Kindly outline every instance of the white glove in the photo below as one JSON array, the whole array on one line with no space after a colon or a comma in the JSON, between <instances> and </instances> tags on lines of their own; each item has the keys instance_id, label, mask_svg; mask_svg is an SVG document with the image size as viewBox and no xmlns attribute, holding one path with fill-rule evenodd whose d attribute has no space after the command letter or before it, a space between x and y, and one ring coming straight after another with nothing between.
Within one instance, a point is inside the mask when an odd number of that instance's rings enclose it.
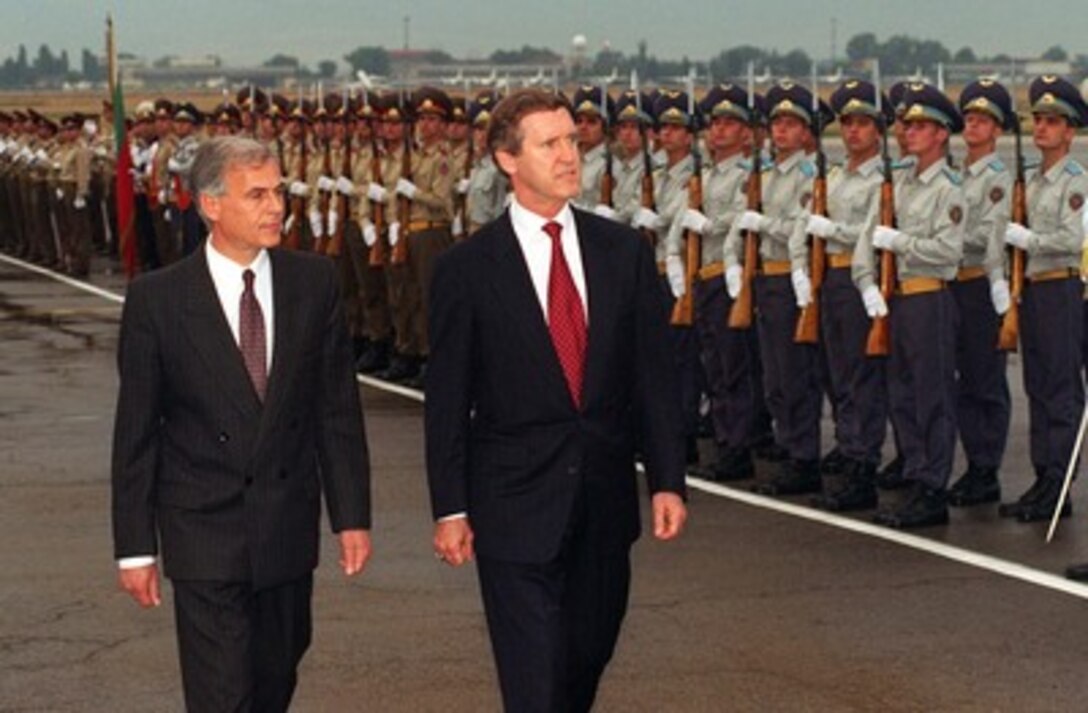
<instances>
[{"instance_id":1,"label":"white glove","mask_svg":"<svg viewBox=\"0 0 1088 713\"><path fill-rule=\"evenodd\" d=\"M59 188L55 188L55 193L56 199L61 202L64 198L64 193L63 189Z\"/></svg>"},{"instance_id":2,"label":"white glove","mask_svg":"<svg viewBox=\"0 0 1088 713\"><path fill-rule=\"evenodd\" d=\"M44 163L50 163L48 156L43 149L39 148L34 154L35 160Z\"/></svg>"},{"instance_id":3,"label":"white glove","mask_svg":"<svg viewBox=\"0 0 1088 713\"><path fill-rule=\"evenodd\" d=\"M878 287L874 285L870 285L862 291L862 297L866 312L870 318L883 317L888 315L888 307Z\"/></svg>"},{"instance_id":4,"label":"white glove","mask_svg":"<svg viewBox=\"0 0 1088 713\"><path fill-rule=\"evenodd\" d=\"M106 148L100 145L95 147L93 151L94 155L100 158L106 158L108 154Z\"/></svg>"},{"instance_id":5,"label":"white glove","mask_svg":"<svg viewBox=\"0 0 1088 713\"><path fill-rule=\"evenodd\" d=\"M372 182L370 182L367 187L367 196L369 200L378 203L384 202L387 196L387 192L385 188L379 184Z\"/></svg>"},{"instance_id":6,"label":"white glove","mask_svg":"<svg viewBox=\"0 0 1088 713\"><path fill-rule=\"evenodd\" d=\"M328 234L331 238L331 236L335 235L337 229L338 219L338 214L335 210L331 210L328 214Z\"/></svg>"},{"instance_id":7,"label":"white glove","mask_svg":"<svg viewBox=\"0 0 1088 713\"><path fill-rule=\"evenodd\" d=\"M334 180L330 177L322 174L317 181L317 187L319 191L326 192L330 192L335 189L336 184Z\"/></svg>"},{"instance_id":8,"label":"white glove","mask_svg":"<svg viewBox=\"0 0 1088 713\"><path fill-rule=\"evenodd\" d=\"M377 241L377 232L373 223L368 221L363 227L362 233L364 241L367 247L372 247Z\"/></svg>"},{"instance_id":9,"label":"white glove","mask_svg":"<svg viewBox=\"0 0 1088 713\"><path fill-rule=\"evenodd\" d=\"M815 214L810 216L805 230L809 234L822 239L830 238L834 236L838 228L837 224L824 216Z\"/></svg>"},{"instance_id":10,"label":"white glove","mask_svg":"<svg viewBox=\"0 0 1088 713\"><path fill-rule=\"evenodd\" d=\"M310 191L309 185L303 182L295 180L289 184L289 194L296 197L305 197L309 195Z\"/></svg>"},{"instance_id":11,"label":"white glove","mask_svg":"<svg viewBox=\"0 0 1088 713\"><path fill-rule=\"evenodd\" d=\"M335 187L338 192L345 196L349 197L355 195L356 191L355 184L349 179L343 176L340 177L335 180Z\"/></svg>"},{"instance_id":12,"label":"white glove","mask_svg":"<svg viewBox=\"0 0 1088 713\"><path fill-rule=\"evenodd\" d=\"M77 196L73 201L73 207L77 210L81 210L86 207L86 203L85 199L81 196Z\"/></svg>"},{"instance_id":13,"label":"white glove","mask_svg":"<svg viewBox=\"0 0 1088 713\"><path fill-rule=\"evenodd\" d=\"M895 252L894 242L901 234L899 230L885 226L877 226L874 230L872 239L872 243L875 248Z\"/></svg>"},{"instance_id":14,"label":"white glove","mask_svg":"<svg viewBox=\"0 0 1088 713\"><path fill-rule=\"evenodd\" d=\"M727 292L733 300L740 294L742 288L743 274L742 266L737 265L732 265L726 269L724 274Z\"/></svg>"},{"instance_id":15,"label":"white glove","mask_svg":"<svg viewBox=\"0 0 1088 713\"><path fill-rule=\"evenodd\" d=\"M746 210L738 220L738 229L755 232L760 232L766 227L768 220L764 215L756 211Z\"/></svg>"},{"instance_id":16,"label":"white glove","mask_svg":"<svg viewBox=\"0 0 1088 713\"><path fill-rule=\"evenodd\" d=\"M804 270L796 269L791 272L791 280L795 294L796 303L799 308L807 307L812 301L812 287L810 279Z\"/></svg>"},{"instance_id":17,"label":"white glove","mask_svg":"<svg viewBox=\"0 0 1088 713\"><path fill-rule=\"evenodd\" d=\"M165 189L160 189L157 195L157 199L160 204L164 204L167 202L167 198Z\"/></svg>"},{"instance_id":18,"label":"white glove","mask_svg":"<svg viewBox=\"0 0 1088 713\"><path fill-rule=\"evenodd\" d=\"M613 208L605 204L601 203L595 206L593 212L599 216L611 220L616 220L617 214Z\"/></svg>"},{"instance_id":19,"label":"white glove","mask_svg":"<svg viewBox=\"0 0 1088 713\"><path fill-rule=\"evenodd\" d=\"M1003 315L1011 308L1011 296L1009 282L999 273L995 276L991 276L990 281L990 293L992 302L995 310L998 315Z\"/></svg>"},{"instance_id":20,"label":"white glove","mask_svg":"<svg viewBox=\"0 0 1088 713\"><path fill-rule=\"evenodd\" d=\"M458 193L462 195L466 195L469 191L470 187L470 179L466 178L461 178L456 185L456 189Z\"/></svg>"},{"instance_id":21,"label":"white glove","mask_svg":"<svg viewBox=\"0 0 1088 713\"><path fill-rule=\"evenodd\" d=\"M388 238L390 247L395 247L400 238L400 224L397 220L389 224L388 229Z\"/></svg>"},{"instance_id":22,"label":"white glove","mask_svg":"<svg viewBox=\"0 0 1088 713\"><path fill-rule=\"evenodd\" d=\"M320 212L316 210L312 210L309 214L309 219L312 231L313 237L318 239L324 235L321 216Z\"/></svg>"},{"instance_id":23,"label":"white glove","mask_svg":"<svg viewBox=\"0 0 1088 713\"><path fill-rule=\"evenodd\" d=\"M632 224L635 228L644 228L649 230L656 231L663 227L663 221L656 212L645 207L640 207L636 212L633 219Z\"/></svg>"},{"instance_id":24,"label":"white glove","mask_svg":"<svg viewBox=\"0 0 1088 713\"><path fill-rule=\"evenodd\" d=\"M670 255L666 257L665 265L666 267L666 276L671 290L674 297L678 299L685 294L685 280L683 264L679 256L675 255Z\"/></svg>"},{"instance_id":25,"label":"white glove","mask_svg":"<svg viewBox=\"0 0 1088 713\"><path fill-rule=\"evenodd\" d=\"M453 218L451 229L451 234L455 237L461 237L464 233L464 226L462 216L459 212Z\"/></svg>"},{"instance_id":26,"label":"white glove","mask_svg":"<svg viewBox=\"0 0 1088 713\"><path fill-rule=\"evenodd\" d=\"M166 223L172 222L172 210L168 209L163 212L163 218Z\"/></svg>"},{"instance_id":27,"label":"white glove","mask_svg":"<svg viewBox=\"0 0 1088 713\"><path fill-rule=\"evenodd\" d=\"M702 212L688 207L685 211L681 219L681 225L685 230L689 230L697 233L701 235L705 233L711 222L709 218Z\"/></svg>"},{"instance_id":28,"label":"white glove","mask_svg":"<svg viewBox=\"0 0 1088 713\"><path fill-rule=\"evenodd\" d=\"M82 126L83 133L89 138L93 137L97 134L98 126L96 122L92 119L86 119Z\"/></svg>"},{"instance_id":29,"label":"white glove","mask_svg":"<svg viewBox=\"0 0 1088 713\"><path fill-rule=\"evenodd\" d=\"M1006 244L1022 250L1027 250L1032 236L1032 232L1024 226L1020 224L1010 222L1006 228L1005 239Z\"/></svg>"},{"instance_id":30,"label":"white glove","mask_svg":"<svg viewBox=\"0 0 1088 713\"><path fill-rule=\"evenodd\" d=\"M180 173L182 166L175 158L172 157L168 159L167 164L168 171L172 173Z\"/></svg>"},{"instance_id":31,"label":"white glove","mask_svg":"<svg viewBox=\"0 0 1088 713\"><path fill-rule=\"evenodd\" d=\"M397 182L395 192L409 200L413 200L418 192L418 188L412 182L400 177Z\"/></svg>"},{"instance_id":32,"label":"white glove","mask_svg":"<svg viewBox=\"0 0 1088 713\"><path fill-rule=\"evenodd\" d=\"M294 213L289 214L283 226L283 233L286 234L290 233L291 230L294 223Z\"/></svg>"}]
</instances>

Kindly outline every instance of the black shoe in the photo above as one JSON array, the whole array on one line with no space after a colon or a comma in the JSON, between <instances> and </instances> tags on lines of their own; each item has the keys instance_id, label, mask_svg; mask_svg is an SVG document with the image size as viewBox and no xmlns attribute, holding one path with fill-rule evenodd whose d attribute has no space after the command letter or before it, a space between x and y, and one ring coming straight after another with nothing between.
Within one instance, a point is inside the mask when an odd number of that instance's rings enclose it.
<instances>
[{"instance_id":1,"label":"black shoe","mask_svg":"<svg viewBox=\"0 0 1088 713\"><path fill-rule=\"evenodd\" d=\"M355 367L357 372L368 374L376 374L389 368L389 342L385 340L371 341L357 361Z\"/></svg>"},{"instance_id":2,"label":"black shoe","mask_svg":"<svg viewBox=\"0 0 1088 713\"><path fill-rule=\"evenodd\" d=\"M418 361L414 357L398 355L392 359L388 368L377 375L382 380L399 383L417 376L419 369Z\"/></svg>"},{"instance_id":3,"label":"black shoe","mask_svg":"<svg viewBox=\"0 0 1088 713\"><path fill-rule=\"evenodd\" d=\"M781 463L787 461L789 457L788 451L772 441L753 446L753 452L758 459L771 463Z\"/></svg>"},{"instance_id":4,"label":"black shoe","mask_svg":"<svg viewBox=\"0 0 1088 713\"><path fill-rule=\"evenodd\" d=\"M417 374L414 376L406 379L402 382L404 386L422 391L425 386L426 370L427 366L425 361L419 365Z\"/></svg>"},{"instance_id":5,"label":"black shoe","mask_svg":"<svg viewBox=\"0 0 1088 713\"><path fill-rule=\"evenodd\" d=\"M752 478L756 474L750 451L746 449L722 449L718 461L710 466L689 468L689 473L697 477L716 482L730 482Z\"/></svg>"},{"instance_id":6,"label":"black shoe","mask_svg":"<svg viewBox=\"0 0 1088 713\"><path fill-rule=\"evenodd\" d=\"M820 471L822 475L834 475L844 473L848 460L836 446L820 461Z\"/></svg>"},{"instance_id":7,"label":"black shoe","mask_svg":"<svg viewBox=\"0 0 1088 713\"><path fill-rule=\"evenodd\" d=\"M1088 582L1088 563L1082 563L1069 566L1065 571L1065 576L1069 579L1081 582Z\"/></svg>"},{"instance_id":8,"label":"black shoe","mask_svg":"<svg viewBox=\"0 0 1088 713\"><path fill-rule=\"evenodd\" d=\"M366 351L371 341L366 337L353 337L352 341L353 353L353 359L357 362Z\"/></svg>"},{"instance_id":9,"label":"black shoe","mask_svg":"<svg viewBox=\"0 0 1088 713\"><path fill-rule=\"evenodd\" d=\"M911 483L904 478L904 461L901 455L897 455L892 461L879 471L876 477L876 486L881 489L886 490L895 490L907 487Z\"/></svg>"},{"instance_id":10,"label":"black shoe","mask_svg":"<svg viewBox=\"0 0 1088 713\"><path fill-rule=\"evenodd\" d=\"M1052 518L1061 492L1062 482L1052 478L1044 478L1042 486L1038 489L1035 497L1032 501L1022 504L1016 516L1019 521L1025 523L1048 520ZM1066 499L1062 505L1060 517L1069 517L1072 512L1071 501Z\"/></svg>"},{"instance_id":11,"label":"black shoe","mask_svg":"<svg viewBox=\"0 0 1088 713\"><path fill-rule=\"evenodd\" d=\"M770 482L758 483L752 486L752 492L768 495L795 495L815 493L820 491L822 483L820 478L818 460L806 461L789 460L782 463L778 474Z\"/></svg>"},{"instance_id":12,"label":"black shoe","mask_svg":"<svg viewBox=\"0 0 1088 713\"><path fill-rule=\"evenodd\" d=\"M1037 475L1036 479L1030 487L1015 501L1001 504L998 509L998 514L1002 517L1019 517L1020 512L1029 504L1034 502L1038 498L1046 483L1047 479Z\"/></svg>"},{"instance_id":13,"label":"black shoe","mask_svg":"<svg viewBox=\"0 0 1088 713\"><path fill-rule=\"evenodd\" d=\"M687 466L698 464L699 460L699 453L698 444L696 438L692 436L688 436L685 440L685 463Z\"/></svg>"},{"instance_id":14,"label":"black shoe","mask_svg":"<svg viewBox=\"0 0 1088 713\"><path fill-rule=\"evenodd\" d=\"M946 496L943 490L932 489L915 482L913 491L908 500L897 508L881 510L873 517L875 523L898 529L903 529L948 524L949 518Z\"/></svg>"},{"instance_id":15,"label":"black shoe","mask_svg":"<svg viewBox=\"0 0 1088 713\"><path fill-rule=\"evenodd\" d=\"M968 470L951 486L948 492L948 504L957 507L971 506L999 501L1001 493L996 468L981 468L969 464Z\"/></svg>"},{"instance_id":16,"label":"black shoe","mask_svg":"<svg viewBox=\"0 0 1088 713\"><path fill-rule=\"evenodd\" d=\"M877 493L874 483L876 469L875 465L856 462L849 462L846 467L846 480L837 488L830 487L826 477L824 481L824 494L816 496L812 499L812 504L819 508L833 512L846 512L876 508L878 500Z\"/></svg>"}]
</instances>

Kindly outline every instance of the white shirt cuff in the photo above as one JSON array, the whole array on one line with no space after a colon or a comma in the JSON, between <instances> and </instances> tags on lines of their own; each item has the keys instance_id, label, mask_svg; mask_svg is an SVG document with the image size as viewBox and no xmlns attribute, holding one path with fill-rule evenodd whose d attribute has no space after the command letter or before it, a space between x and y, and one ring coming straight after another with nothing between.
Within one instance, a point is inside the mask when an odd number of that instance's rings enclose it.
<instances>
[{"instance_id":1,"label":"white shirt cuff","mask_svg":"<svg viewBox=\"0 0 1088 713\"><path fill-rule=\"evenodd\" d=\"M443 516L438 518L436 522L440 523L459 519L463 519L467 518L467 512L459 512Z\"/></svg>"},{"instance_id":2,"label":"white shirt cuff","mask_svg":"<svg viewBox=\"0 0 1088 713\"><path fill-rule=\"evenodd\" d=\"M148 555L149 556L137 556L120 558L117 562L119 569L132 569L154 565L156 561L156 557Z\"/></svg>"}]
</instances>

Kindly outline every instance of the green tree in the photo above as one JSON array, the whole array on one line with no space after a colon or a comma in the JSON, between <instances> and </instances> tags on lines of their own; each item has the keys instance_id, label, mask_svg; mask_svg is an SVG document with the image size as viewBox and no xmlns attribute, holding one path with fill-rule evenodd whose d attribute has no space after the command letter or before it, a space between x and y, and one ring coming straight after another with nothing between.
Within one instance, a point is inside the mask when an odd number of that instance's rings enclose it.
<instances>
[{"instance_id":1,"label":"green tree","mask_svg":"<svg viewBox=\"0 0 1088 713\"><path fill-rule=\"evenodd\" d=\"M331 79L336 75L337 67L337 62L330 60L324 60L319 62L317 66L318 70L318 75L326 79Z\"/></svg>"},{"instance_id":2,"label":"green tree","mask_svg":"<svg viewBox=\"0 0 1088 713\"><path fill-rule=\"evenodd\" d=\"M1063 62L1068 60L1068 53L1059 45L1054 45L1046 50L1041 56L1041 59L1056 62Z\"/></svg>"},{"instance_id":3,"label":"green tree","mask_svg":"<svg viewBox=\"0 0 1088 713\"><path fill-rule=\"evenodd\" d=\"M297 57L281 54L277 54L262 63L262 66L267 67L288 67L296 70L300 69L300 63Z\"/></svg>"},{"instance_id":4,"label":"green tree","mask_svg":"<svg viewBox=\"0 0 1088 713\"><path fill-rule=\"evenodd\" d=\"M978 60L973 50L969 47L963 47L956 52L953 57L953 61L957 63L976 63Z\"/></svg>"},{"instance_id":5,"label":"green tree","mask_svg":"<svg viewBox=\"0 0 1088 713\"><path fill-rule=\"evenodd\" d=\"M383 47L368 46L357 48L342 58L351 66L353 73L363 70L370 74L388 74L390 70L390 61L388 52Z\"/></svg>"},{"instance_id":6,"label":"green tree","mask_svg":"<svg viewBox=\"0 0 1088 713\"><path fill-rule=\"evenodd\" d=\"M880 45L874 33L869 32L856 35L850 38L846 46L847 57L853 61L858 61L878 57L880 53Z\"/></svg>"}]
</instances>

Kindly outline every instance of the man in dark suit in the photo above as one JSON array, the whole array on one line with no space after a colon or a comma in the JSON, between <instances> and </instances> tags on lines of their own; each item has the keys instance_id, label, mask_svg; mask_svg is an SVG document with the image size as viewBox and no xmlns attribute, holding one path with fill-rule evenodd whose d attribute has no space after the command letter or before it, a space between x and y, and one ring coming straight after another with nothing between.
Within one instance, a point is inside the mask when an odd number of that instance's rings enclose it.
<instances>
[{"instance_id":1,"label":"man in dark suit","mask_svg":"<svg viewBox=\"0 0 1088 713\"><path fill-rule=\"evenodd\" d=\"M629 548L640 532L634 454L641 450L652 495L653 531L660 540L676 537L684 524L684 440L667 339L667 323L650 246L628 227L569 207L579 190L580 169L574 124L562 99L540 90L523 90L504 99L493 112L487 143L501 169L510 177L514 195L509 211L443 256L436 265L430 299L432 349L426 389L427 464L434 518L436 556L455 566L476 557L483 601L507 711L585 711L591 709L600 676L611 656L626 609L630 577Z\"/></svg>"},{"instance_id":2,"label":"man in dark suit","mask_svg":"<svg viewBox=\"0 0 1088 713\"><path fill-rule=\"evenodd\" d=\"M362 416L352 369L352 353L338 297L333 264L320 257L277 250L284 209L278 163L265 147L246 138L220 138L202 145L190 171L200 210L211 231L205 246L171 267L136 280L129 288L122 321L118 358L121 378L113 451L113 527L120 586L144 607L160 605L157 557L160 545L165 575L172 580L186 706L193 711L286 711L295 687L297 666L310 642L312 574L318 560L320 495L323 489L332 529L339 534L342 567L347 576L361 572L370 554L369 467Z\"/></svg>"}]
</instances>

